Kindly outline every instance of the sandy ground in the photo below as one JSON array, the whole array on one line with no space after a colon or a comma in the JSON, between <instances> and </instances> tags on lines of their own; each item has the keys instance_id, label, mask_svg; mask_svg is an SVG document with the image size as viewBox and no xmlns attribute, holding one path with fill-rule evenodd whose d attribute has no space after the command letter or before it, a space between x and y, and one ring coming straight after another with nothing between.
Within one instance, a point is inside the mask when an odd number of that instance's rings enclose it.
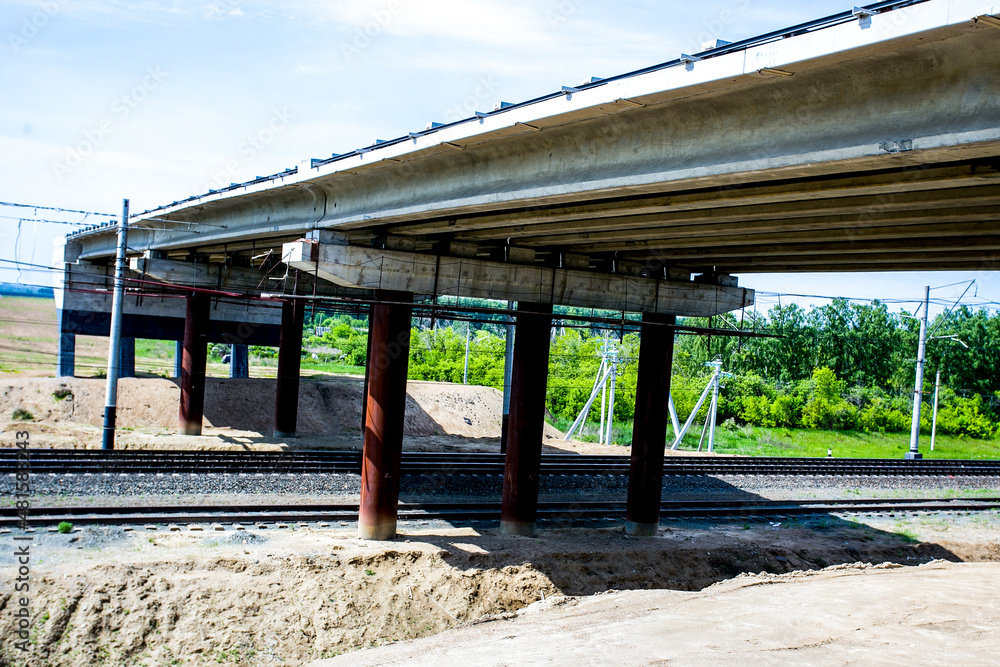
<instances>
[{"instance_id":1,"label":"sandy ground","mask_svg":"<svg viewBox=\"0 0 1000 667\"><path fill-rule=\"evenodd\" d=\"M33 658L16 662L5 642L7 664L72 666L99 665L297 665L346 653L349 664L426 661L442 664L600 663L635 664L671 660L684 664L723 662L837 664L876 664L881 649L889 663L898 664L895 654L923 657L908 664L926 664L936 650L948 664L986 664L987 646L1000 636L995 580L1000 571L1000 513L905 520L885 517L861 522L828 517L803 522L672 523L657 539L628 539L618 527L546 529L535 539L501 536L495 528L458 527L438 522L409 522L394 542L357 541L352 525L213 531L85 529L69 535L36 533L31 561ZM913 566L937 560L993 562L987 566L909 567L902 570L828 570L815 577L778 575L845 564L894 562ZM0 563L0 608L10 611L14 572L10 536L4 534ZM0 636L12 637L14 618L0 613ZM426 643L404 643L354 654L357 649L429 637ZM550 602L513 618L509 615L545 598ZM828 661L818 646L836 651Z\"/></svg>"},{"instance_id":2,"label":"sandy ground","mask_svg":"<svg viewBox=\"0 0 1000 667\"><path fill-rule=\"evenodd\" d=\"M1000 602L995 593L1000 564L957 564L938 561L918 567L843 565L809 573L742 576L695 593L668 591L628 591L584 598L562 597L532 604L512 618L444 632L436 636L310 663L313 667L348 665L438 665L445 664L508 665L544 664L555 665L832 665L996 665L1000 654Z\"/></svg>"}]
</instances>

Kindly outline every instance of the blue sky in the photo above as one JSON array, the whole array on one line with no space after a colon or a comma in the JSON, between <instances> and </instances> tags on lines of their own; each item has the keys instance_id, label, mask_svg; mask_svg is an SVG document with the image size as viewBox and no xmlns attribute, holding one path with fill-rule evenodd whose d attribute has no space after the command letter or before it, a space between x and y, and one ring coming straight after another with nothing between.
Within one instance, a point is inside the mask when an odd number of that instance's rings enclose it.
<instances>
[{"instance_id":1,"label":"blue sky","mask_svg":"<svg viewBox=\"0 0 1000 667\"><path fill-rule=\"evenodd\" d=\"M426 122L454 120L503 101L522 101L595 76L606 76L655 64L698 49L708 39L738 40L851 8L846 2L773 0L705 0L696 3L637 0L628 3L591 0L476 0L354 0L350 2L225 0L215 2L156 0L2 0L0 14L0 201L116 213L127 196L135 212L224 185L281 170L312 157L324 157L425 127ZM938 285L977 278L979 300L1000 300L1000 285L991 271L902 275L745 276L742 283L767 292L919 299L925 284ZM23 221L0 219L0 258L50 263L52 239L68 227ZM83 216L0 207L0 215L79 221ZM49 282L49 276L21 273L22 282ZM957 297L962 287L935 291L936 298ZM17 280L17 274L0 266L0 282ZM763 309L776 300L762 297Z\"/></svg>"}]
</instances>

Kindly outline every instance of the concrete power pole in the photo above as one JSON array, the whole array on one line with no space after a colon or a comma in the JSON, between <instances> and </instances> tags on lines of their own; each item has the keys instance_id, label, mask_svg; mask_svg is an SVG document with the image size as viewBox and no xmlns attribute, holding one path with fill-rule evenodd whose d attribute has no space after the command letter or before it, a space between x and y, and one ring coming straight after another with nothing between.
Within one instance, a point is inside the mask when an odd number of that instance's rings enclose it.
<instances>
[{"instance_id":1,"label":"concrete power pole","mask_svg":"<svg viewBox=\"0 0 1000 667\"><path fill-rule=\"evenodd\" d=\"M468 384L469 358L470 344L471 322L467 326L467 331L465 345L465 355L463 379L463 384Z\"/></svg>"},{"instance_id":2,"label":"concrete power pole","mask_svg":"<svg viewBox=\"0 0 1000 667\"><path fill-rule=\"evenodd\" d=\"M109 351L108 356L106 394L103 431L102 449L107 450L114 449L116 418L117 390L121 360L121 340L125 269L127 242L127 231L129 212L129 200L125 198L118 232L118 239L113 294Z\"/></svg>"},{"instance_id":3,"label":"concrete power pole","mask_svg":"<svg viewBox=\"0 0 1000 667\"><path fill-rule=\"evenodd\" d=\"M930 287L926 285L922 316L920 322L919 337L917 358L913 408L911 427L910 448L904 458L909 459L922 459L918 449L924 368L925 361L926 333L928 317L929 299L929 293Z\"/></svg>"},{"instance_id":4,"label":"concrete power pole","mask_svg":"<svg viewBox=\"0 0 1000 667\"><path fill-rule=\"evenodd\" d=\"M931 435L929 451L933 452L935 446L936 424L938 414L940 382L941 373L938 369L936 373L934 400Z\"/></svg>"}]
</instances>

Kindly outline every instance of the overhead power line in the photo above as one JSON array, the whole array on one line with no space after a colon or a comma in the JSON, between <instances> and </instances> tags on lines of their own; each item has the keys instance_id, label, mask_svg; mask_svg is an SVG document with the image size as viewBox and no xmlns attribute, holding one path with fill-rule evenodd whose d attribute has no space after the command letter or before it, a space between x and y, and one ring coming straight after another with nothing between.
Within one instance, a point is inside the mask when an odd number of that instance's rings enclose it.
<instances>
[{"instance_id":1,"label":"overhead power line","mask_svg":"<svg viewBox=\"0 0 1000 667\"><path fill-rule=\"evenodd\" d=\"M82 214L90 216L106 217L111 218L116 218L117 216L113 214L102 213L90 211L70 209L55 207L8 202L4 202L0 201L0 206L5 206L23 208L27 208L39 210L45 210L66 213Z\"/></svg>"},{"instance_id":2,"label":"overhead power line","mask_svg":"<svg viewBox=\"0 0 1000 667\"><path fill-rule=\"evenodd\" d=\"M92 223L64 221L60 221L42 218L0 215L0 218L15 220L22 222L27 222L55 224L74 226L83 226Z\"/></svg>"}]
</instances>

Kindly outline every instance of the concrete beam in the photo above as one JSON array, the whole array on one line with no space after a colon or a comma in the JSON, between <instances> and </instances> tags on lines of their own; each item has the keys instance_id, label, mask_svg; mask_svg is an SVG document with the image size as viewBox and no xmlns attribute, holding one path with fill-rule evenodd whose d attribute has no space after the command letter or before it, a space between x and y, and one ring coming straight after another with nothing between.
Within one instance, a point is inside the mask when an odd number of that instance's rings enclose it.
<instances>
[{"instance_id":1,"label":"concrete beam","mask_svg":"<svg viewBox=\"0 0 1000 667\"><path fill-rule=\"evenodd\" d=\"M339 285L369 289L541 303L618 310L668 313L687 316L707 317L753 305L753 291L738 287L699 284L530 265L522 265L467 258L441 257L344 245L322 244L304 240L284 245L282 256L290 266L306 271L313 271L321 278Z\"/></svg>"},{"instance_id":2,"label":"concrete beam","mask_svg":"<svg viewBox=\"0 0 1000 667\"><path fill-rule=\"evenodd\" d=\"M181 286L235 292L240 294L257 295L264 293L280 293L285 285L278 279L282 277L280 270L270 273L252 268L228 266L220 262L202 262L184 261L148 256L130 258L130 269L144 279ZM363 292L332 285L321 280L317 285L316 294L326 296L341 296L347 298L360 298L366 296ZM307 272L299 275L298 292L304 294L313 294L314 272Z\"/></svg>"},{"instance_id":3,"label":"concrete beam","mask_svg":"<svg viewBox=\"0 0 1000 667\"><path fill-rule=\"evenodd\" d=\"M56 298L62 312L59 331L64 334L107 336L110 332L110 317L112 301L111 284L107 267L80 264L67 264L64 269L62 287L56 289ZM207 333L209 342L236 344L278 345L281 305L276 302L251 300L241 303L216 298L211 301L211 323ZM186 300L181 293L166 295L138 294L129 288L123 306L123 335L132 338L179 340L183 338L186 313ZM137 278L138 274L130 273L128 278Z\"/></svg>"},{"instance_id":4,"label":"concrete beam","mask_svg":"<svg viewBox=\"0 0 1000 667\"><path fill-rule=\"evenodd\" d=\"M228 266L218 263L179 261L146 256L130 258L129 266L132 271L142 275L145 279L184 286L245 292L261 292L262 288L261 284L265 277L264 272L245 268Z\"/></svg>"}]
</instances>

